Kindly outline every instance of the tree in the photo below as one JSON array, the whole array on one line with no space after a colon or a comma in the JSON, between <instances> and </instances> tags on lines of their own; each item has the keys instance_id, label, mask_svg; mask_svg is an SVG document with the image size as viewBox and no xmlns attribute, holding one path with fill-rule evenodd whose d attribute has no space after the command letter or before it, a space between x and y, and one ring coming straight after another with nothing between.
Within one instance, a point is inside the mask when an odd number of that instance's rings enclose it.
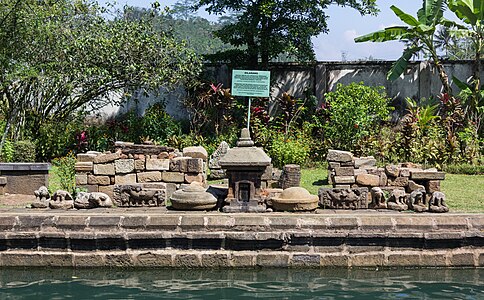
<instances>
[{"instance_id":1,"label":"tree","mask_svg":"<svg viewBox=\"0 0 484 300\"><path fill-rule=\"evenodd\" d=\"M392 11L408 26L396 26L388 27L382 30L355 38L355 42L364 42L368 41L377 42L384 42L394 40L398 40L406 42L409 44L401 56L393 65L387 76L389 80L395 80L406 70L409 60L415 55L422 50L428 54L438 71L440 79L442 83L444 92L451 94L452 91L448 76L438 55L434 42L435 31L440 24L449 27L462 27L457 24L444 18L443 16L444 0L423 0L422 6L417 13L417 18L414 17L404 12L394 5L391 6Z\"/></svg>"},{"instance_id":2,"label":"tree","mask_svg":"<svg viewBox=\"0 0 484 300\"><path fill-rule=\"evenodd\" d=\"M225 25L215 33L221 40L238 48L227 52L221 52L220 55L226 58L236 58L239 64L244 64L252 68L267 68L269 61L281 54L290 54L302 61L309 61L315 58L311 37L328 32L327 25L327 16L324 11L329 5L333 4L352 7L362 14L377 14L376 0L246 0L199 0L197 8L207 5L207 12L215 14L235 13L237 22Z\"/></svg>"},{"instance_id":3,"label":"tree","mask_svg":"<svg viewBox=\"0 0 484 300\"><path fill-rule=\"evenodd\" d=\"M480 76L481 70L481 64L482 52L484 45L484 25L483 21L484 13L484 0L450 0L448 5L450 10L453 11L458 18L468 25L468 27L461 28L460 31L463 35L469 37L472 42L475 51L474 58L475 61L471 85L467 86L455 79L462 89L467 89L471 90L472 95L469 107L472 113L478 112L483 115L484 111L484 105L479 105L483 97L481 93L483 93L481 85L481 80Z\"/></svg>"},{"instance_id":4,"label":"tree","mask_svg":"<svg viewBox=\"0 0 484 300\"><path fill-rule=\"evenodd\" d=\"M62 121L75 112L82 110L94 111L109 103L114 103L113 94L121 92L126 95L135 90L141 89L146 92L155 92L161 87L187 82L198 74L201 64L193 52L185 47L184 43L176 40L168 33L155 28L153 18L157 13L156 9L152 15L133 22L124 12L109 21L101 15L107 11L85 0L3 0L0 5L0 112L4 115L6 122L0 145L0 151L8 135L12 136L11 128L13 124L17 124L14 134L18 137L26 133L35 138L43 123L51 121ZM126 98L121 96L120 102Z\"/></svg>"}]
</instances>

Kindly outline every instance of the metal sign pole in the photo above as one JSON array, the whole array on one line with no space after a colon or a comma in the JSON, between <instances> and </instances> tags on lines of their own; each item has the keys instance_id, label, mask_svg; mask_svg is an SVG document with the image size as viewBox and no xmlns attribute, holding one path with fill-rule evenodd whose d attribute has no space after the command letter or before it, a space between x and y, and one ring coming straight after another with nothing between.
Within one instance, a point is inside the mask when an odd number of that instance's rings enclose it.
<instances>
[{"instance_id":1,"label":"metal sign pole","mask_svg":"<svg viewBox=\"0 0 484 300\"><path fill-rule=\"evenodd\" d=\"M247 121L247 129L249 129L250 124L251 108L251 97L249 97L248 100L248 112L247 116L248 114Z\"/></svg>"}]
</instances>

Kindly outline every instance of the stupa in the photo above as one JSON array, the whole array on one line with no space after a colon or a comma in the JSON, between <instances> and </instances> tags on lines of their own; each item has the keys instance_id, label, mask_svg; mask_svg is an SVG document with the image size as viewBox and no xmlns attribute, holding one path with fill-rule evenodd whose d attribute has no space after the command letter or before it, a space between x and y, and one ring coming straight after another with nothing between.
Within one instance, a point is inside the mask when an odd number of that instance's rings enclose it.
<instances>
[{"instance_id":1,"label":"stupa","mask_svg":"<svg viewBox=\"0 0 484 300\"><path fill-rule=\"evenodd\" d=\"M241 132L241 136L237 142L237 146L228 150L226 155L219 160L219 165L226 171L229 182L228 195L225 201L226 205L222 208L224 212L266 212L266 206L261 196L261 179L266 167L270 165L271 159L262 149L254 146L254 142L251 140L248 128L244 128Z\"/></svg>"}]
</instances>

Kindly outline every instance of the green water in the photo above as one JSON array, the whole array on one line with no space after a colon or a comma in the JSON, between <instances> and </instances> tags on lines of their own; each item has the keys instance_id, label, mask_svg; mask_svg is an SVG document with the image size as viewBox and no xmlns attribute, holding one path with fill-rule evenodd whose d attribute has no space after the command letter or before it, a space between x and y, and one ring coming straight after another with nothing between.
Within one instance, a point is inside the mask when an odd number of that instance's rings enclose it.
<instances>
[{"instance_id":1,"label":"green water","mask_svg":"<svg viewBox=\"0 0 484 300\"><path fill-rule=\"evenodd\" d=\"M0 299L177 299L361 299L484 299L484 269L433 269L411 270L364 270L342 269L308 270L267 269L245 270L125 270L95 269L76 270L70 269L0 269Z\"/></svg>"}]
</instances>

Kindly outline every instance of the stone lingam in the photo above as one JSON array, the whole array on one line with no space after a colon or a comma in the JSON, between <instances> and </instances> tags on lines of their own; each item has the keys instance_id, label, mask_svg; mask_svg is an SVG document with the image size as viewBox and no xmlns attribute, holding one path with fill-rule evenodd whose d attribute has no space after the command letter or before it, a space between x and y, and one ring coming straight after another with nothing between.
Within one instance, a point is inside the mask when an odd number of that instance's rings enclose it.
<instances>
[{"instance_id":1,"label":"stone lingam","mask_svg":"<svg viewBox=\"0 0 484 300\"><path fill-rule=\"evenodd\" d=\"M261 181L266 167L270 165L271 159L262 149L254 146L254 142L251 140L249 130L245 127L241 132L241 136L237 143L237 147L232 148L227 151L226 155L221 158L219 165L226 171L229 182L228 194L225 203L230 204L223 207L223 212L266 212L266 206L261 195Z\"/></svg>"}]
</instances>

